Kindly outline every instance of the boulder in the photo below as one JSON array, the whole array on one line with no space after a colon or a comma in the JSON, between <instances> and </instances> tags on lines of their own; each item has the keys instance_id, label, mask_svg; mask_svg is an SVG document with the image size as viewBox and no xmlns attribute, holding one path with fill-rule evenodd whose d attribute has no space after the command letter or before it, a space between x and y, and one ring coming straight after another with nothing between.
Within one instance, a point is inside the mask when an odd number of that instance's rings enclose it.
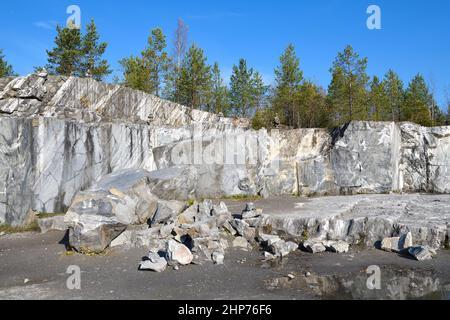
<instances>
[{"instance_id":1,"label":"boulder","mask_svg":"<svg viewBox=\"0 0 450 320\"><path fill-rule=\"evenodd\" d=\"M70 221L69 234L69 240L70 246L79 252L84 253L102 253L111 243L115 239L127 228L127 225L120 223L113 217L108 217L97 215L81 215Z\"/></svg>"},{"instance_id":2,"label":"boulder","mask_svg":"<svg viewBox=\"0 0 450 320\"><path fill-rule=\"evenodd\" d=\"M409 232L408 233L403 235L399 237L384 238L381 243L381 249L388 252L394 252L399 253L413 246L412 234L413 233Z\"/></svg>"},{"instance_id":3,"label":"boulder","mask_svg":"<svg viewBox=\"0 0 450 320\"><path fill-rule=\"evenodd\" d=\"M303 242L303 247L309 252L314 254L317 253L325 252L326 250L326 248L321 241L307 241Z\"/></svg>"},{"instance_id":4,"label":"boulder","mask_svg":"<svg viewBox=\"0 0 450 320\"><path fill-rule=\"evenodd\" d=\"M151 222L152 226L159 224L164 224L170 221L175 221L180 214L187 208L185 202L174 200L169 201L159 200L158 203L158 207L156 212Z\"/></svg>"},{"instance_id":5,"label":"boulder","mask_svg":"<svg viewBox=\"0 0 450 320\"><path fill-rule=\"evenodd\" d=\"M327 250L328 251L336 253L347 253L349 250L349 245L347 242L343 241L325 241L323 243Z\"/></svg>"},{"instance_id":6,"label":"boulder","mask_svg":"<svg viewBox=\"0 0 450 320\"><path fill-rule=\"evenodd\" d=\"M272 244L269 248L271 253L278 257L284 257L295 251L299 248L299 245L293 242L286 242L283 240L279 240Z\"/></svg>"},{"instance_id":7,"label":"boulder","mask_svg":"<svg viewBox=\"0 0 450 320\"><path fill-rule=\"evenodd\" d=\"M184 245L174 240L169 240L167 243L166 254L166 258L169 263L184 265L188 265L192 263L193 257L193 255L189 249Z\"/></svg>"},{"instance_id":8,"label":"boulder","mask_svg":"<svg viewBox=\"0 0 450 320\"><path fill-rule=\"evenodd\" d=\"M261 243L266 246L270 246L281 240L281 239L279 236L275 235L270 235L261 233L258 237Z\"/></svg>"},{"instance_id":9,"label":"boulder","mask_svg":"<svg viewBox=\"0 0 450 320\"><path fill-rule=\"evenodd\" d=\"M105 176L92 187L86 191L79 192L73 201L64 219L70 230L69 243L76 248L83 247L87 250L98 251L104 250L113 240L123 232L128 225L138 225L147 223L155 214L158 208L158 199L150 192L148 176L148 172L144 170L125 170ZM100 242L95 244L95 240Z\"/></svg>"},{"instance_id":10,"label":"boulder","mask_svg":"<svg viewBox=\"0 0 450 320\"><path fill-rule=\"evenodd\" d=\"M220 265L224 264L224 254L221 252L214 252L212 255L212 259L215 264Z\"/></svg>"},{"instance_id":11,"label":"boulder","mask_svg":"<svg viewBox=\"0 0 450 320\"><path fill-rule=\"evenodd\" d=\"M145 270L154 271L160 273L160 272L164 272L167 267L168 264L166 260L162 257L161 257L156 253L150 253L148 257L148 261L147 259L141 262L139 268L139 270Z\"/></svg>"},{"instance_id":12,"label":"boulder","mask_svg":"<svg viewBox=\"0 0 450 320\"><path fill-rule=\"evenodd\" d=\"M151 192L161 199L166 200L175 200L186 201L195 198L196 189L199 177L196 168L193 166L179 166L175 167L154 171L149 174L149 179L151 190Z\"/></svg>"},{"instance_id":13,"label":"boulder","mask_svg":"<svg viewBox=\"0 0 450 320\"><path fill-rule=\"evenodd\" d=\"M418 246L416 247L410 247L408 250L408 252L412 257L418 261L422 261L431 260L436 253L428 247L426 246Z\"/></svg>"},{"instance_id":14,"label":"boulder","mask_svg":"<svg viewBox=\"0 0 450 320\"><path fill-rule=\"evenodd\" d=\"M87 214L92 215L106 215L116 217L117 221L127 225L147 223L154 215L158 207L158 200L150 191L147 176L148 172L144 170L126 170L108 175L102 178L99 182L89 189L78 193L73 201L65 220L70 222L70 216Z\"/></svg>"},{"instance_id":15,"label":"boulder","mask_svg":"<svg viewBox=\"0 0 450 320\"><path fill-rule=\"evenodd\" d=\"M232 247L233 246L235 248L249 249L250 245L247 240L243 237L236 237L233 241Z\"/></svg>"}]
</instances>

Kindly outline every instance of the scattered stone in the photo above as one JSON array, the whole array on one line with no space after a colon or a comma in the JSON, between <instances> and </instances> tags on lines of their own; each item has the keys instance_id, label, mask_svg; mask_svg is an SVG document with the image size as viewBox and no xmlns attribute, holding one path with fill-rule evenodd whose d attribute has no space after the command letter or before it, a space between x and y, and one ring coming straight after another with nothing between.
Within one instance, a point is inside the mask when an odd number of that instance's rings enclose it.
<instances>
[{"instance_id":1,"label":"scattered stone","mask_svg":"<svg viewBox=\"0 0 450 320\"><path fill-rule=\"evenodd\" d=\"M142 262L141 263L139 267L139 270L148 270L158 272L164 272L168 264L167 261L156 253L150 253L148 257L149 259Z\"/></svg>"},{"instance_id":2,"label":"scattered stone","mask_svg":"<svg viewBox=\"0 0 450 320\"><path fill-rule=\"evenodd\" d=\"M269 247L271 253L275 255L276 256L284 257L297 250L299 246L296 243L292 242L285 242L284 240L280 240L278 241L277 241Z\"/></svg>"},{"instance_id":3,"label":"scattered stone","mask_svg":"<svg viewBox=\"0 0 450 320\"><path fill-rule=\"evenodd\" d=\"M227 221L223 226L223 228L227 231L233 236L234 236L238 233L237 232L230 223L230 222Z\"/></svg>"},{"instance_id":4,"label":"scattered stone","mask_svg":"<svg viewBox=\"0 0 450 320\"><path fill-rule=\"evenodd\" d=\"M287 277L292 280L296 278L295 275L291 274L288 274Z\"/></svg>"},{"instance_id":5,"label":"scattered stone","mask_svg":"<svg viewBox=\"0 0 450 320\"><path fill-rule=\"evenodd\" d=\"M249 248L249 244L247 240L243 237L236 237L233 242L233 247L238 248L248 249Z\"/></svg>"},{"instance_id":6,"label":"scattered stone","mask_svg":"<svg viewBox=\"0 0 450 320\"><path fill-rule=\"evenodd\" d=\"M343 241L339 240L341 241L327 241L323 242L323 244L326 248L329 251L335 253L347 253L349 250L349 245L347 242Z\"/></svg>"},{"instance_id":7,"label":"scattered stone","mask_svg":"<svg viewBox=\"0 0 450 320\"><path fill-rule=\"evenodd\" d=\"M381 249L387 252L397 252L397 254L400 250L399 246L400 238L401 237L391 237L389 238L384 238L381 243Z\"/></svg>"},{"instance_id":8,"label":"scattered stone","mask_svg":"<svg viewBox=\"0 0 450 320\"><path fill-rule=\"evenodd\" d=\"M263 234L262 233L258 235L260 236L258 237L262 244L267 246L271 246L277 242L281 240L280 236L274 235Z\"/></svg>"},{"instance_id":9,"label":"scattered stone","mask_svg":"<svg viewBox=\"0 0 450 320\"><path fill-rule=\"evenodd\" d=\"M169 240L167 244L166 258L169 263L173 263L183 265L188 265L192 262L193 258L193 256L190 250L184 245L175 241L176 240Z\"/></svg>"},{"instance_id":10,"label":"scattered stone","mask_svg":"<svg viewBox=\"0 0 450 320\"><path fill-rule=\"evenodd\" d=\"M26 284L30 282L30 279L26 278L24 280L24 284Z\"/></svg>"},{"instance_id":11,"label":"scattered stone","mask_svg":"<svg viewBox=\"0 0 450 320\"><path fill-rule=\"evenodd\" d=\"M430 248L425 246L418 246L416 247L411 247L408 249L408 253L417 260L420 261L422 261L431 260L433 256L432 251L430 251Z\"/></svg>"},{"instance_id":12,"label":"scattered stone","mask_svg":"<svg viewBox=\"0 0 450 320\"><path fill-rule=\"evenodd\" d=\"M324 246L322 242L305 241L303 244L303 247L309 252L314 254L317 253L325 252L326 251L326 247Z\"/></svg>"},{"instance_id":13,"label":"scattered stone","mask_svg":"<svg viewBox=\"0 0 450 320\"><path fill-rule=\"evenodd\" d=\"M180 270L179 269L179 266L177 265L176 265L172 268L176 271Z\"/></svg>"},{"instance_id":14,"label":"scattered stone","mask_svg":"<svg viewBox=\"0 0 450 320\"><path fill-rule=\"evenodd\" d=\"M212 259L215 264L220 265L224 264L224 254L220 252L214 252L212 255Z\"/></svg>"},{"instance_id":15,"label":"scattered stone","mask_svg":"<svg viewBox=\"0 0 450 320\"><path fill-rule=\"evenodd\" d=\"M406 233L408 234L403 235L400 237L399 246L401 250L409 249L409 248L413 246L413 237L411 232Z\"/></svg>"},{"instance_id":16,"label":"scattered stone","mask_svg":"<svg viewBox=\"0 0 450 320\"><path fill-rule=\"evenodd\" d=\"M152 226L158 224L162 224L166 223L170 220L174 221L177 219L178 215L182 213L186 208L185 202L173 200L174 201L170 201L158 200L158 209L151 222Z\"/></svg>"},{"instance_id":17,"label":"scattered stone","mask_svg":"<svg viewBox=\"0 0 450 320\"><path fill-rule=\"evenodd\" d=\"M265 251L264 254L265 261L266 260L273 260L277 259L277 256L269 252Z\"/></svg>"},{"instance_id":18,"label":"scattered stone","mask_svg":"<svg viewBox=\"0 0 450 320\"><path fill-rule=\"evenodd\" d=\"M413 246L412 234L413 233L409 232L399 237L383 238L381 245L381 249L388 252L392 252L399 253Z\"/></svg>"}]
</instances>

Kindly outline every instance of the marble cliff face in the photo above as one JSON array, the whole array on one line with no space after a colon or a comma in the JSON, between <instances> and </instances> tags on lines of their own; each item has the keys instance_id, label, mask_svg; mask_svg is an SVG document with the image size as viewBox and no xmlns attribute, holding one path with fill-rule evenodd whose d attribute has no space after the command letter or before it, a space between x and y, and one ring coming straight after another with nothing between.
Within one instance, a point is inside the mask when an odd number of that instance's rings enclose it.
<instances>
[{"instance_id":1,"label":"marble cliff face","mask_svg":"<svg viewBox=\"0 0 450 320\"><path fill-rule=\"evenodd\" d=\"M44 72L25 77L0 79L0 222L15 225L21 224L29 212L63 213L70 206L77 192L89 188L105 175L125 169L140 169L163 172L175 167L196 172L191 175L195 179L190 197L211 198L238 195L261 195L265 197L290 194L309 195L329 195L402 192L450 193L450 127L426 128L410 123L353 122L335 130L313 129L258 131L251 130L247 119L232 119L178 105L141 92L119 86L100 83L90 79L49 76Z\"/></svg>"}]
</instances>

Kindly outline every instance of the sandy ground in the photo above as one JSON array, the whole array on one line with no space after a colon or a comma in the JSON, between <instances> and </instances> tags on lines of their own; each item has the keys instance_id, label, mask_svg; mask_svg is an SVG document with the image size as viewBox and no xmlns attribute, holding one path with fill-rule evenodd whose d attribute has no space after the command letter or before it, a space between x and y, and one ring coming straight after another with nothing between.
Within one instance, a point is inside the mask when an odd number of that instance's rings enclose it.
<instances>
[{"instance_id":1,"label":"sandy ground","mask_svg":"<svg viewBox=\"0 0 450 320\"><path fill-rule=\"evenodd\" d=\"M65 234L61 232L51 232L43 235L33 233L10 235L0 237L0 299L159 299L180 300L213 299L254 300L344 298L345 296L331 290L329 281L325 283L321 277L352 278L363 273L369 265L378 265L383 270L389 267L389 277L396 273L420 275L424 273L439 281L440 291L431 298L448 299L450 290L450 251L441 251L438 257L431 261L418 262L390 253L374 250L367 250L340 255L329 253L314 255L302 252L295 253L281 263L269 266L261 262L261 253L257 251L251 252L232 250L227 253L225 265L215 266L211 264L186 266L177 271L170 269L163 273L143 272L137 270L138 263L147 252L145 248L126 251L115 250L104 256L67 255L62 240ZM66 281L70 275L65 273L70 265L80 266L81 272L81 290L67 290ZM293 275L298 280L311 273L314 284L318 284L320 288L312 288L311 283L305 285L303 280L289 282L288 274ZM366 288L358 288L364 293L358 293L352 298L364 298ZM372 298L386 298L381 291L379 295L372 293ZM273 279L282 279L287 281L274 284Z\"/></svg>"}]
</instances>

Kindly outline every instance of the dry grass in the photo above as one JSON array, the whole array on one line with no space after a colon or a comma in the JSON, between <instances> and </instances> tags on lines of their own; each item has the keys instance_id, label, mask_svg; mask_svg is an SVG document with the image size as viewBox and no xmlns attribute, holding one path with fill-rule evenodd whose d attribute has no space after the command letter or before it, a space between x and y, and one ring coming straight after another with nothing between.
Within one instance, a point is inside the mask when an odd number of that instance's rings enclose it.
<instances>
[{"instance_id":1,"label":"dry grass","mask_svg":"<svg viewBox=\"0 0 450 320\"><path fill-rule=\"evenodd\" d=\"M38 222L34 222L28 226L24 227L16 227L4 224L0 225L0 233L3 232L7 234L23 233L30 232L36 232L40 231L40 229L37 223Z\"/></svg>"}]
</instances>

